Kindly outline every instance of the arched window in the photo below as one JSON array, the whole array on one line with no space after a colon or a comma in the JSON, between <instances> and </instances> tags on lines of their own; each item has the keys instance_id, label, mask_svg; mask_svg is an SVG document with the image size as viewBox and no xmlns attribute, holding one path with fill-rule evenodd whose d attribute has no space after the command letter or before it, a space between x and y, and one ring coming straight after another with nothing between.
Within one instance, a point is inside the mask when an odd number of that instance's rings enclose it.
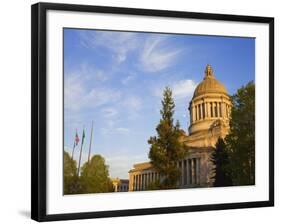
<instances>
[{"instance_id":1,"label":"arched window","mask_svg":"<svg viewBox=\"0 0 281 224\"><path fill-rule=\"evenodd\" d=\"M219 116L222 117L222 106L220 102L219 105Z\"/></svg>"},{"instance_id":2,"label":"arched window","mask_svg":"<svg viewBox=\"0 0 281 224\"><path fill-rule=\"evenodd\" d=\"M212 116L213 118L213 103L210 103L211 118Z\"/></svg>"}]
</instances>

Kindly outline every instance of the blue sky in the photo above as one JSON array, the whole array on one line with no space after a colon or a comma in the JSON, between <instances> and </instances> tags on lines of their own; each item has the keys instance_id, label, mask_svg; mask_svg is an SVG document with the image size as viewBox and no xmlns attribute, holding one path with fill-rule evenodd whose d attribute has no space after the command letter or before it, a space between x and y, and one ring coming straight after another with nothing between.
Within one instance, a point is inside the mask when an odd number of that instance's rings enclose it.
<instances>
[{"instance_id":1,"label":"blue sky","mask_svg":"<svg viewBox=\"0 0 281 224\"><path fill-rule=\"evenodd\" d=\"M149 137L156 134L155 128L160 119L161 99L163 88L168 85L172 88L176 106L175 119L179 120L182 128L187 131L189 120L188 105L196 86L203 78L206 64L211 64L216 78L224 84L231 96L241 86L254 79L255 75L255 40L251 38L241 38L189 35L163 34L151 33L106 31L71 29L64 29L64 149L71 153L76 128L81 139L83 126L85 127L86 135L82 158L82 163L87 159L90 137L91 121L94 121L92 153L104 156L109 167L110 177L128 178L128 172L132 167L134 163L148 161L149 146L147 142ZM74 159L78 160L81 140L74 154Z\"/></svg>"}]
</instances>

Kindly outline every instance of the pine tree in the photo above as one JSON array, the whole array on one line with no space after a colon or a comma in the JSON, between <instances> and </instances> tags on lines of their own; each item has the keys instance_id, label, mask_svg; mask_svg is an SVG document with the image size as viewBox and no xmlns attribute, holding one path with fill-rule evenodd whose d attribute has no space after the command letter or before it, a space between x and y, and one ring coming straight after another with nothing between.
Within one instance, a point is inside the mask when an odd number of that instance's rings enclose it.
<instances>
[{"instance_id":1,"label":"pine tree","mask_svg":"<svg viewBox=\"0 0 281 224\"><path fill-rule=\"evenodd\" d=\"M249 82L246 86L242 86L232 98L233 108L232 106L230 125L230 131L225 140L229 153L230 158L230 163L228 167L228 172L230 172L233 183L233 185L251 185L255 184L255 85L253 82Z\"/></svg>"},{"instance_id":2,"label":"pine tree","mask_svg":"<svg viewBox=\"0 0 281 224\"><path fill-rule=\"evenodd\" d=\"M232 181L229 172L228 174L226 168L229 164L229 158L224 140L221 138L219 138L216 144L216 147L214 152L213 152L211 160L214 166L214 168L213 170L214 176L212 177L214 181L213 186L216 187L226 186L230 186L232 185Z\"/></svg>"},{"instance_id":3,"label":"pine tree","mask_svg":"<svg viewBox=\"0 0 281 224\"><path fill-rule=\"evenodd\" d=\"M176 188L176 184L179 179L181 172L177 166L178 161L179 161L185 157L187 153L187 146L179 139L183 136L183 132L180 128L179 120L174 126L173 114L174 115L175 104L172 97L172 91L170 88L166 87L164 91L163 96L160 122L156 128L157 136L150 137L149 141L147 142L151 145L149 155L151 162L158 172L159 172L163 179L160 183L160 188L168 189L171 188Z\"/></svg>"}]
</instances>

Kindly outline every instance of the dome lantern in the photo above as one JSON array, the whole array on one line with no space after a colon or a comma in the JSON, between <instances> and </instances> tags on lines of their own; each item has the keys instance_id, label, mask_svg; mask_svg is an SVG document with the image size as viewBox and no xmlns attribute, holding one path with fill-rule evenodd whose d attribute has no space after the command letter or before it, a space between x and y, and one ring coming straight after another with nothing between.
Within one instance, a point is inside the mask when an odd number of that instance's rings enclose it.
<instances>
[{"instance_id":1,"label":"dome lantern","mask_svg":"<svg viewBox=\"0 0 281 224\"><path fill-rule=\"evenodd\" d=\"M213 70L210 64L207 64L206 68L205 69L205 75L204 79L209 78L214 78Z\"/></svg>"},{"instance_id":2,"label":"dome lantern","mask_svg":"<svg viewBox=\"0 0 281 224\"><path fill-rule=\"evenodd\" d=\"M222 84L216 79L215 79L212 67L208 64L205 69L205 75L203 81L199 83L194 92L193 98L198 97L198 96L210 93L214 93L225 94L227 95L227 91L223 84Z\"/></svg>"}]
</instances>

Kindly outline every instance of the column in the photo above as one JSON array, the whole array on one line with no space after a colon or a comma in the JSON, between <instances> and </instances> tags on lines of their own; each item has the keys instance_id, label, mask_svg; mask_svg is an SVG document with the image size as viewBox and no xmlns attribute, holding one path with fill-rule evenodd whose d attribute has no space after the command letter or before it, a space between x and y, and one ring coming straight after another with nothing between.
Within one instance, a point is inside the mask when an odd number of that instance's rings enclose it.
<instances>
[{"instance_id":1,"label":"column","mask_svg":"<svg viewBox=\"0 0 281 224\"><path fill-rule=\"evenodd\" d=\"M190 108L190 124L192 124L192 108Z\"/></svg>"},{"instance_id":2,"label":"column","mask_svg":"<svg viewBox=\"0 0 281 224\"><path fill-rule=\"evenodd\" d=\"M199 113L198 104L196 107L196 119L198 122L199 118Z\"/></svg>"},{"instance_id":3,"label":"column","mask_svg":"<svg viewBox=\"0 0 281 224\"><path fill-rule=\"evenodd\" d=\"M194 165L194 161L195 160L191 159L191 184L195 184L195 178L194 180L195 175L194 170L195 172Z\"/></svg>"},{"instance_id":4,"label":"column","mask_svg":"<svg viewBox=\"0 0 281 224\"><path fill-rule=\"evenodd\" d=\"M215 104L217 103L213 102L212 105L213 105L212 108L213 117L215 117Z\"/></svg>"},{"instance_id":5,"label":"column","mask_svg":"<svg viewBox=\"0 0 281 224\"><path fill-rule=\"evenodd\" d=\"M190 185L193 183L192 176L192 164L191 159L188 160L189 168L189 173L190 181L189 179Z\"/></svg>"},{"instance_id":6,"label":"column","mask_svg":"<svg viewBox=\"0 0 281 224\"><path fill-rule=\"evenodd\" d=\"M141 177L141 190L144 190L144 174L142 174Z\"/></svg>"},{"instance_id":7,"label":"column","mask_svg":"<svg viewBox=\"0 0 281 224\"><path fill-rule=\"evenodd\" d=\"M181 168L181 161L179 161L178 164L178 168L180 172L179 180L178 181L178 185L181 186L182 184L182 178L181 171L182 173Z\"/></svg>"},{"instance_id":8,"label":"column","mask_svg":"<svg viewBox=\"0 0 281 224\"><path fill-rule=\"evenodd\" d=\"M227 105L227 114L228 112L227 116L229 119L231 111L230 108L230 107L231 106Z\"/></svg>"},{"instance_id":9,"label":"column","mask_svg":"<svg viewBox=\"0 0 281 224\"><path fill-rule=\"evenodd\" d=\"M143 190L145 190L146 186L146 174L143 174Z\"/></svg>"},{"instance_id":10,"label":"column","mask_svg":"<svg viewBox=\"0 0 281 224\"><path fill-rule=\"evenodd\" d=\"M145 187L147 190L148 185L149 181L148 183L148 173L146 173L146 183Z\"/></svg>"},{"instance_id":11,"label":"column","mask_svg":"<svg viewBox=\"0 0 281 224\"><path fill-rule=\"evenodd\" d=\"M225 102L222 100L221 106L222 116L224 119L225 117Z\"/></svg>"},{"instance_id":12,"label":"column","mask_svg":"<svg viewBox=\"0 0 281 224\"><path fill-rule=\"evenodd\" d=\"M226 104L226 116L228 119L229 115L228 108L228 104Z\"/></svg>"},{"instance_id":13,"label":"column","mask_svg":"<svg viewBox=\"0 0 281 224\"><path fill-rule=\"evenodd\" d=\"M184 172L183 173L184 177L183 182L184 184L182 185L187 185L187 162L185 159L183 162Z\"/></svg>"},{"instance_id":14,"label":"column","mask_svg":"<svg viewBox=\"0 0 281 224\"><path fill-rule=\"evenodd\" d=\"M135 186L136 192L138 189L138 183L139 183L138 179L138 175L135 175L136 179L136 183Z\"/></svg>"},{"instance_id":15,"label":"column","mask_svg":"<svg viewBox=\"0 0 281 224\"><path fill-rule=\"evenodd\" d=\"M210 103L208 102L206 102L206 112L208 119L210 116Z\"/></svg>"},{"instance_id":16,"label":"column","mask_svg":"<svg viewBox=\"0 0 281 224\"><path fill-rule=\"evenodd\" d=\"M142 182L141 178L142 174L139 174L139 185L138 189L140 192L142 185L141 186Z\"/></svg>"},{"instance_id":17,"label":"column","mask_svg":"<svg viewBox=\"0 0 281 224\"><path fill-rule=\"evenodd\" d=\"M180 186L180 176L179 179L177 181L177 185ZM177 164L177 169L180 170L179 165L179 161Z\"/></svg>"},{"instance_id":18,"label":"column","mask_svg":"<svg viewBox=\"0 0 281 224\"><path fill-rule=\"evenodd\" d=\"M190 167L189 158L187 161L186 173L187 175L187 185L190 185Z\"/></svg>"},{"instance_id":19,"label":"column","mask_svg":"<svg viewBox=\"0 0 281 224\"><path fill-rule=\"evenodd\" d=\"M207 119L208 115L207 106L207 102L204 103L205 112L205 116Z\"/></svg>"},{"instance_id":20,"label":"column","mask_svg":"<svg viewBox=\"0 0 281 224\"><path fill-rule=\"evenodd\" d=\"M196 158L192 159L194 160L194 183L197 184L197 162Z\"/></svg>"},{"instance_id":21,"label":"column","mask_svg":"<svg viewBox=\"0 0 281 224\"><path fill-rule=\"evenodd\" d=\"M197 182L196 180L197 184L200 184L200 158L197 158L196 161L196 169L197 175L196 173L197 180Z\"/></svg>"},{"instance_id":22,"label":"column","mask_svg":"<svg viewBox=\"0 0 281 224\"><path fill-rule=\"evenodd\" d=\"M145 176L145 189L147 189L148 183L148 173L146 173Z\"/></svg>"},{"instance_id":23,"label":"column","mask_svg":"<svg viewBox=\"0 0 281 224\"><path fill-rule=\"evenodd\" d=\"M194 123L195 119L195 108L193 104L192 105L192 120Z\"/></svg>"},{"instance_id":24,"label":"column","mask_svg":"<svg viewBox=\"0 0 281 224\"><path fill-rule=\"evenodd\" d=\"M133 189L131 190L135 191L136 190L135 188L136 184L135 186L136 182L136 175L133 175Z\"/></svg>"},{"instance_id":25,"label":"column","mask_svg":"<svg viewBox=\"0 0 281 224\"><path fill-rule=\"evenodd\" d=\"M181 186L184 186L184 160L182 160L181 163Z\"/></svg>"},{"instance_id":26,"label":"column","mask_svg":"<svg viewBox=\"0 0 281 224\"><path fill-rule=\"evenodd\" d=\"M196 110L196 106L193 105L194 115L194 123L197 119Z\"/></svg>"},{"instance_id":27,"label":"column","mask_svg":"<svg viewBox=\"0 0 281 224\"><path fill-rule=\"evenodd\" d=\"M216 103L217 107L217 117L219 117L219 102Z\"/></svg>"},{"instance_id":28,"label":"column","mask_svg":"<svg viewBox=\"0 0 281 224\"><path fill-rule=\"evenodd\" d=\"M201 120L203 117L203 115L202 104L199 104L199 107L200 111L199 112L201 116L200 117Z\"/></svg>"}]
</instances>

